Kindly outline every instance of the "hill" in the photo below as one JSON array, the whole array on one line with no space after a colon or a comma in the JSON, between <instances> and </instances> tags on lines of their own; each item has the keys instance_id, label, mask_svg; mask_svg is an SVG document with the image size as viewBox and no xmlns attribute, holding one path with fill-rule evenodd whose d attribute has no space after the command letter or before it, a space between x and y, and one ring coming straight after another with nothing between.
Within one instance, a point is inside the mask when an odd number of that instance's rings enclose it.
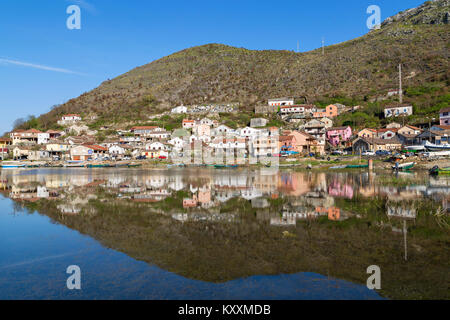
<instances>
[{"instance_id":1,"label":"hill","mask_svg":"<svg viewBox=\"0 0 450 320\"><path fill-rule=\"evenodd\" d=\"M325 55L319 50L303 53L272 50L255 51L218 44L209 44L183 50L143 66L138 67L114 79L106 81L97 88L55 108L35 121L42 128L48 128L64 113L80 113L87 119L96 118L97 123L130 121L146 119L148 115L182 104L188 105L193 104L239 102L242 108L249 110L256 104L266 104L269 98L285 96L307 96L310 101L320 104L338 100L343 102L369 105L370 100L397 86L397 65L403 63L404 83L407 92L406 101L414 103L417 111L426 114L448 104L450 35L448 23L450 8L450 0L426 1L422 6L405 11L387 19L379 30L374 30L359 38L325 48ZM369 114L379 112L383 105L379 103L374 107L367 109Z\"/></svg>"}]
</instances>

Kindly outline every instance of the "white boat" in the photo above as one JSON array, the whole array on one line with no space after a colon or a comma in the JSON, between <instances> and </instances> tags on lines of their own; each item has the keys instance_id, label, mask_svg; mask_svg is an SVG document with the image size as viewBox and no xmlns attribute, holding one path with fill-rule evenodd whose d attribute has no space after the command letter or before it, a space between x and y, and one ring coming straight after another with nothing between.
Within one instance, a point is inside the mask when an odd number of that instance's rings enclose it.
<instances>
[{"instance_id":1,"label":"white boat","mask_svg":"<svg viewBox=\"0 0 450 320\"><path fill-rule=\"evenodd\" d=\"M4 169L11 168L25 168L26 166L26 164L22 162L16 161L3 161L0 163L0 167Z\"/></svg>"},{"instance_id":2,"label":"white boat","mask_svg":"<svg viewBox=\"0 0 450 320\"><path fill-rule=\"evenodd\" d=\"M392 167L394 170L405 170L412 169L415 165L417 163L413 162L408 162L410 163L406 163L395 165Z\"/></svg>"},{"instance_id":3,"label":"white boat","mask_svg":"<svg viewBox=\"0 0 450 320\"><path fill-rule=\"evenodd\" d=\"M433 144L427 141L425 145L426 149L430 151L446 151L444 150L450 151L450 145L439 145Z\"/></svg>"},{"instance_id":4,"label":"white boat","mask_svg":"<svg viewBox=\"0 0 450 320\"><path fill-rule=\"evenodd\" d=\"M422 151L426 150L426 149L425 145L417 145L415 146L408 146L407 145L406 150L411 151Z\"/></svg>"},{"instance_id":5,"label":"white boat","mask_svg":"<svg viewBox=\"0 0 450 320\"><path fill-rule=\"evenodd\" d=\"M442 157L446 157L450 156L450 150L446 151L442 151L428 152L422 154L423 157L429 158Z\"/></svg>"}]
</instances>

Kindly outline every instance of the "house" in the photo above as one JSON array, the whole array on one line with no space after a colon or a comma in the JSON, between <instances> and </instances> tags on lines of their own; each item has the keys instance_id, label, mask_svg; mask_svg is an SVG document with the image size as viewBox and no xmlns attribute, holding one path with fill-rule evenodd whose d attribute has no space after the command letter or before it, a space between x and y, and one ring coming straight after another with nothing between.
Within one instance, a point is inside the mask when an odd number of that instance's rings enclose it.
<instances>
[{"instance_id":1,"label":"house","mask_svg":"<svg viewBox=\"0 0 450 320\"><path fill-rule=\"evenodd\" d=\"M17 160L43 161L51 160L50 159L50 155L48 151L44 148L38 147L38 148L30 146L16 146L13 150L13 158Z\"/></svg>"},{"instance_id":2,"label":"house","mask_svg":"<svg viewBox=\"0 0 450 320\"><path fill-rule=\"evenodd\" d=\"M49 153L49 154L52 159L56 158L63 159L65 155L65 154L69 152L71 147L70 144L57 140L50 140L48 144L46 145L46 149Z\"/></svg>"},{"instance_id":3,"label":"house","mask_svg":"<svg viewBox=\"0 0 450 320\"><path fill-rule=\"evenodd\" d=\"M312 105L287 105L289 106L284 106L280 107L280 111L281 115L291 114L304 113L302 114L308 113L312 116L317 110L316 106Z\"/></svg>"},{"instance_id":4,"label":"house","mask_svg":"<svg viewBox=\"0 0 450 320\"><path fill-rule=\"evenodd\" d=\"M152 140L159 140L166 139L170 138L171 134L170 132L165 131L161 130L160 132L159 130L147 134L146 137L151 139Z\"/></svg>"},{"instance_id":5,"label":"house","mask_svg":"<svg viewBox=\"0 0 450 320\"><path fill-rule=\"evenodd\" d=\"M150 134L151 133L158 131L164 131L164 129L154 126L134 126L136 127L132 127L130 130L134 135L139 136L146 136Z\"/></svg>"},{"instance_id":6,"label":"house","mask_svg":"<svg viewBox=\"0 0 450 320\"><path fill-rule=\"evenodd\" d=\"M234 134L235 132L234 130L229 127L225 125L220 125L212 131L212 135L214 136L219 135L225 135Z\"/></svg>"},{"instance_id":7,"label":"house","mask_svg":"<svg viewBox=\"0 0 450 320\"><path fill-rule=\"evenodd\" d=\"M401 149L402 145L401 141L396 137L389 139L371 138L371 139L359 137L352 142L353 150L354 152L358 153L366 151L373 151L375 152L379 150L384 150L388 151L399 150Z\"/></svg>"},{"instance_id":8,"label":"house","mask_svg":"<svg viewBox=\"0 0 450 320\"><path fill-rule=\"evenodd\" d=\"M333 121L330 119L326 117L322 117L324 118L318 118L318 120L324 123L326 128L331 128L333 125Z\"/></svg>"},{"instance_id":9,"label":"house","mask_svg":"<svg viewBox=\"0 0 450 320\"><path fill-rule=\"evenodd\" d=\"M257 136L252 139L249 144L249 153L254 157L263 157L272 156L279 153L279 137Z\"/></svg>"},{"instance_id":10,"label":"house","mask_svg":"<svg viewBox=\"0 0 450 320\"><path fill-rule=\"evenodd\" d=\"M396 136L398 129L378 129L377 132L377 137L381 139L390 139Z\"/></svg>"},{"instance_id":11,"label":"house","mask_svg":"<svg viewBox=\"0 0 450 320\"><path fill-rule=\"evenodd\" d=\"M385 118L397 117L402 116L409 116L413 114L413 108L411 105L403 104L405 105L387 106L384 110Z\"/></svg>"},{"instance_id":12,"label":"house","mask_svg":"<svg viewBox=\"0 0 450 320\"><path fill-rule=\"evenodd\" d=\"M445 108L441 109L439 113L440 113L440 125L450 125L450 106L449 108Z\"/></svg>"},{"instance_id":13,"label":"house","mask_svg":"<svg viewBox=\"0 0 450 320\"><path fill-rule=\"evenodd\" d=\"M377 137L377 130L368 128L365 128L358 132L357 136L363 138L373 138Z\"/></svg>"},{"instance_id":14,"label":"house","mask_svg":"<svg viewBox=\"0 0 450 320\"><path fill-rule=\"evenodd\" d=\"M414 126L408 125L406 125L398 129L397 134L410 135L417 135L421 133L423 131L419 128Z\"/></svg>"},{"instance_id":15,"label":"house","mask_svg":"<svg viewBox=\"0 0 450 320\"><path fill-rule=\"evenodd\" d=\"M326 124L316 119L313 119L308 122L302 126L302 129L307 133L314 137L319 143L320 144L325 144L326 136Z\"/></svg>"},{"instance_id":16,"label":"house","mask_svg":"<svg viewBox=\"0 0 450 320\"><path fill-rule=\"evenodd\" d=\"M237 130L239 136L243 138L252 138L260 135L264 132L262 130L253 128L251 127L246 127Z\"/></svg>"},{"instance_id":17,"label":"house","mask_svg":"<svg viewBox=\"0 0 450 320\"><path fill-rule=\"evenodd\" d=\"M419 144L417 138L418 134L417 134L398 133L397 134L397 138L401 141L404 146L410 146Z\"/></svg>"},{"instance_id":18,"label":"house","mask_svg":"<svg viewBox=\"0 0 450 320\"><path fill-rule=\"evenodd\" d=\"M160 142L152 142L154 143L147 144L145 148L145 152L143 152L143 155L150 158L159 158L163 157L168 158L170 149L170 147L168 144Z\"/></svg>"},{"instance_id":19,"label":"house","mask_svg":"<svg viewBox=\"0 0 450 320\"><path fill-rule=\"evenodd\" d=\"M175 137L168 141L169 144L173 146L173 149L178 150L182 150L184 145L188 143L187 140L183 140L183 139L179 137Z\"/></svg>"},{"instance_id":20,"label":"house","mask_svg":"<svg viewBox=\"0 0 450 320\"><path fill-rule=\"evenodd\" d=\"M208 147L213 148L216 153L216 154L220 152L232 154L237 155L242 155L247 152L246 151L246 140L242 138L217 138L213 140L212 140Z\"/></svg>"},{"instance_id":21,"label":"house","mask_svg":"<svg viewBox=\"0 0 450 320\"><path fill-rule=\"evenodd\" d=\"M60 125L64 125L73 124L82 120L81 116L77 114L67 114L62 116L61 121L60 119L57 123Z\"/></svg>"},{"instance_id":22,"label":"house","mask_svg":"<svg viewBox=\"0 0 450 320\"><path fill-rule=\"evenodd\" d=\"M295 130L293 131L285 131L284 133L285 135L294 136L295 138L293 146L294 146L293 151L301 153L315 153L322 154L324 151L324 146L319 145L318 141L314 137L307 133L300 131Z\"/></svg>"},{"instance_id":23,"label":"house","mask_svg":"<svg viewBox=\"0 0 450 320\"><path fill-rule=\"evenodd\" d=\"M100 159L107 155L108 149L97 145L80 145L74 147L70 149L70 154L71 160L78 161L85 161L90 160L88 159L95 160Z\"/></svg>"},{"instance_id":24,"label":"house","mask_svg":"<svg viewBox=\"0 0 450 320\"><path fill-rule=\"evenodd\" d=\"M289 136L281 136L279 137L278 146L279 153L285 153L289 154L292 153L299 152L297 147L298 145L296 139L296 137L292 135L287 135Z\"/></svg>"},{"instance_id":25,"label":"house","mask_svg":"<svg viewBox=\"0 0 450 320\"><path fill-rule=\"evenodd\" d=\"M216 120L212 120L208 118L204 118L200 120L200 124L203 125L207 125L211 127L217 127L219 124L220 123Z\"/></svg>"},{"instance_id":26,"label":"house","mask_svg":"<svg viewBox=\"0 0 450 320\"><path fill-rule=\"evenodd\" d=\"M416 140L417 140L419 144L423 144L427 141L434 144L441 145L446 144L450 144L450 130L446 129L448 130L437 130L439 131L431 130L427 130L423 132L416 136Z\"/></svg>"},{"instance_id":27,"label":"house","mask_svg":"<svg viewBox=\"0 0 450 320\"><path fill-rule=\"evenodd\" d=\"M64 131L48 130L49 131L45 132L49 134L49 139L57 139L64 135L65 133Z\"/></svg>"},{"instance_id":28,"label":"house","mask_svg":"<svg viewBox=\"0 0 450 320\"><path fill-rule=\"evenodd\" d=\"M187 107L183 106L180 106L173 108L171 111L172 114L183 114L187 113L188 109Z\"/></svg>"},{"instance_id":29,"label":"house","mask_svg":"<svg viewBox=\"0 0 450 320\"><path fill-rule=\"evenodd\" d=\"M117 157L125 155L126 151L127 151L125 147L118 145L112 145L108 150L109 154L113 157Z\"/></svg>"},{"instance_id":30,"label":"house","mask_svg":"<svg viewBox=\"0 0 450 320\"><path fill-rule=\"evenodd\" d=\"M94 144L96 140L96 137L94 136L84 135L86 136L71 136L64 139L64 141L74 146L77 145L90 144Z\"/></svg>"},{"instance_id":31,"label":"house","mask_svg":"<svg viewBox=\"0 0 450 320\"><path fill-rule=\"evenodd\" d=\"M183 129L192 129L195 125L195 120L185 119L183 119L182 124Z\"/></svg>"},{"instance_id":32,"label":"house","mask_svg":"<svg viewBox=\"0 0 450 320\"><path fill-rule=\"evenodd\" d=\"M324 118L322 117L334 118L338 116L339 114L339 110L337 106L335 105L329 105L323 110L317 110L317 111L313 113L313 117L316 118Z\"/></svg>"},{"instance_id":33,"label":"house","mask_svg":"<svg viewBox=\"0 0 450 320\"><path fill-rule=\"evenodd\" d=\"M210 136L211 134L211 128L209 124L198 124L193 127L193 133L198 136Z\"/></svg>"},{"instance_id":34,"label":"house","mask_svg":"<svg viewBox=\"0 0 450 320\"><path fill-rule=\"evenodd\" d=\"M350 140L350 139L352 135L352 130L350 126L345 126L347 127L335 127L329 128L326 132L326 137L328 141L331 145L335 147Z\"/></svg>"},{"instance_id":35,"label":"house","mask_svg":"<svg viewBox=\"0 0 450 320\"><path fill-rule=\"evenodd\" d=\"M253 118L250 123L250 127L254 128L261 127L265 127L267 125L268 121L267 119L263 118Z\"/></svg>"},{"instance_id":36,"label":"house","mask_svg":"<svg viewBox=\"0 0 450 320\"><path fill-rule=\"evenodd\" d=\"M278 98L276 99L269 99L268 101L268 105L271 106L290 106L294 105L294 99L292 98Z\"/></svg>"},{"instance_id":37,"label":"house","mask_svg":"<svg viewBox=\"0 0 450 320\"><path fill-rule=\"evenodd\" d=\"M8 138L0 138L0 153L7 153L9 152L9 148L12 144L12 140Z\"/></svg>"},{"instance_id":38,"label":"house","mask_svg":"<svg viewBox=\"0 0 450 320\"><path fill-rule=\"evenodd\" d=\"M45 133L40 131L41 130L34 129L30 129L28 130L16 130L10 133L10 137L12 142L12 145L23 144L47 144L50 138L50 134L46 132Z\"/></svg>"},{"instance_id":39,"label":"house","mask_svg":"<svg viewBox=\"0 0 450 320\"><path fill-rule=\"evenodd\" d=\"M398 129L402 127L399 123L393 122L391 123L389 123L386 127L386 128L391 129Z\"/></svg>"}]
</instances>

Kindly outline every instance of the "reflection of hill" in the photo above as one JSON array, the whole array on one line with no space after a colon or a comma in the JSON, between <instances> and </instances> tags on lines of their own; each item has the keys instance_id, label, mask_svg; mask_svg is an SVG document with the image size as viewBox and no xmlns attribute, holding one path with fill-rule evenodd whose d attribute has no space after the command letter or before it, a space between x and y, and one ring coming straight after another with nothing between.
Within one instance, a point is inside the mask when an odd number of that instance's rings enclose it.
<instances>
[{"instance_id":1,"label":"reflection of hill","mask_svg":"<svg viewBox=\"0 0 450 320\"><path fill-rule=\"evenodd\" d=\"M382 271L382 295L393 298L450 298L447 286L443 285L448 279L448 262L450 258L448 235L436 242L422 237L411 237L408 263L402 260L402 237L388 230L379 228L366 219L350 219L338 224L325 220L298 222L296 227L271 227L268 221L260 221L255 216L256 210L250 207L235 213L240 216L239 223L217 222L180 222L167 215L157 214L151 210L151 206L134 202L114 201L106 203L92 201L90 204L98 210L96 215L61 216L54 203L43 200L39 205L38 211L69 227L94 238L106 246L125 253L133 258L155 264L164 269L189 278L212 282L221 282L254 275L270 275L308 271L364 284L368 276L366 272L367 267L374 264L380 266Z\"/></svg>"}]
</instances>

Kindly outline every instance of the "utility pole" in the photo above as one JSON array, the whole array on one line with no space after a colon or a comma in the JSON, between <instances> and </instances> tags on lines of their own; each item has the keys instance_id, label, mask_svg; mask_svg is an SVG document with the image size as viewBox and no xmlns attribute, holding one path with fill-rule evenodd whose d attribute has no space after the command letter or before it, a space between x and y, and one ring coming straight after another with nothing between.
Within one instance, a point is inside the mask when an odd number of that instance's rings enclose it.
<instances>
[{"instance_id":1,"label":"utility pole","mask_svg":"<svg viewBox=\"0 0 450 320\"><path fill-rule=\"evenodd\" d=\"M299 53L299 41L297 41L297 53Z\"/></svg>"},{"instance_id":2,"label":"utility pole","mask_svg":"<svg viewBox=\"0 0 450 320\"><path fill-rule=\"evenodd\" d=\"M399 64L399 100L401 105L403 102L403 98L402 81L402 66L403 65Z\"/></svg>"}]
</instances>

